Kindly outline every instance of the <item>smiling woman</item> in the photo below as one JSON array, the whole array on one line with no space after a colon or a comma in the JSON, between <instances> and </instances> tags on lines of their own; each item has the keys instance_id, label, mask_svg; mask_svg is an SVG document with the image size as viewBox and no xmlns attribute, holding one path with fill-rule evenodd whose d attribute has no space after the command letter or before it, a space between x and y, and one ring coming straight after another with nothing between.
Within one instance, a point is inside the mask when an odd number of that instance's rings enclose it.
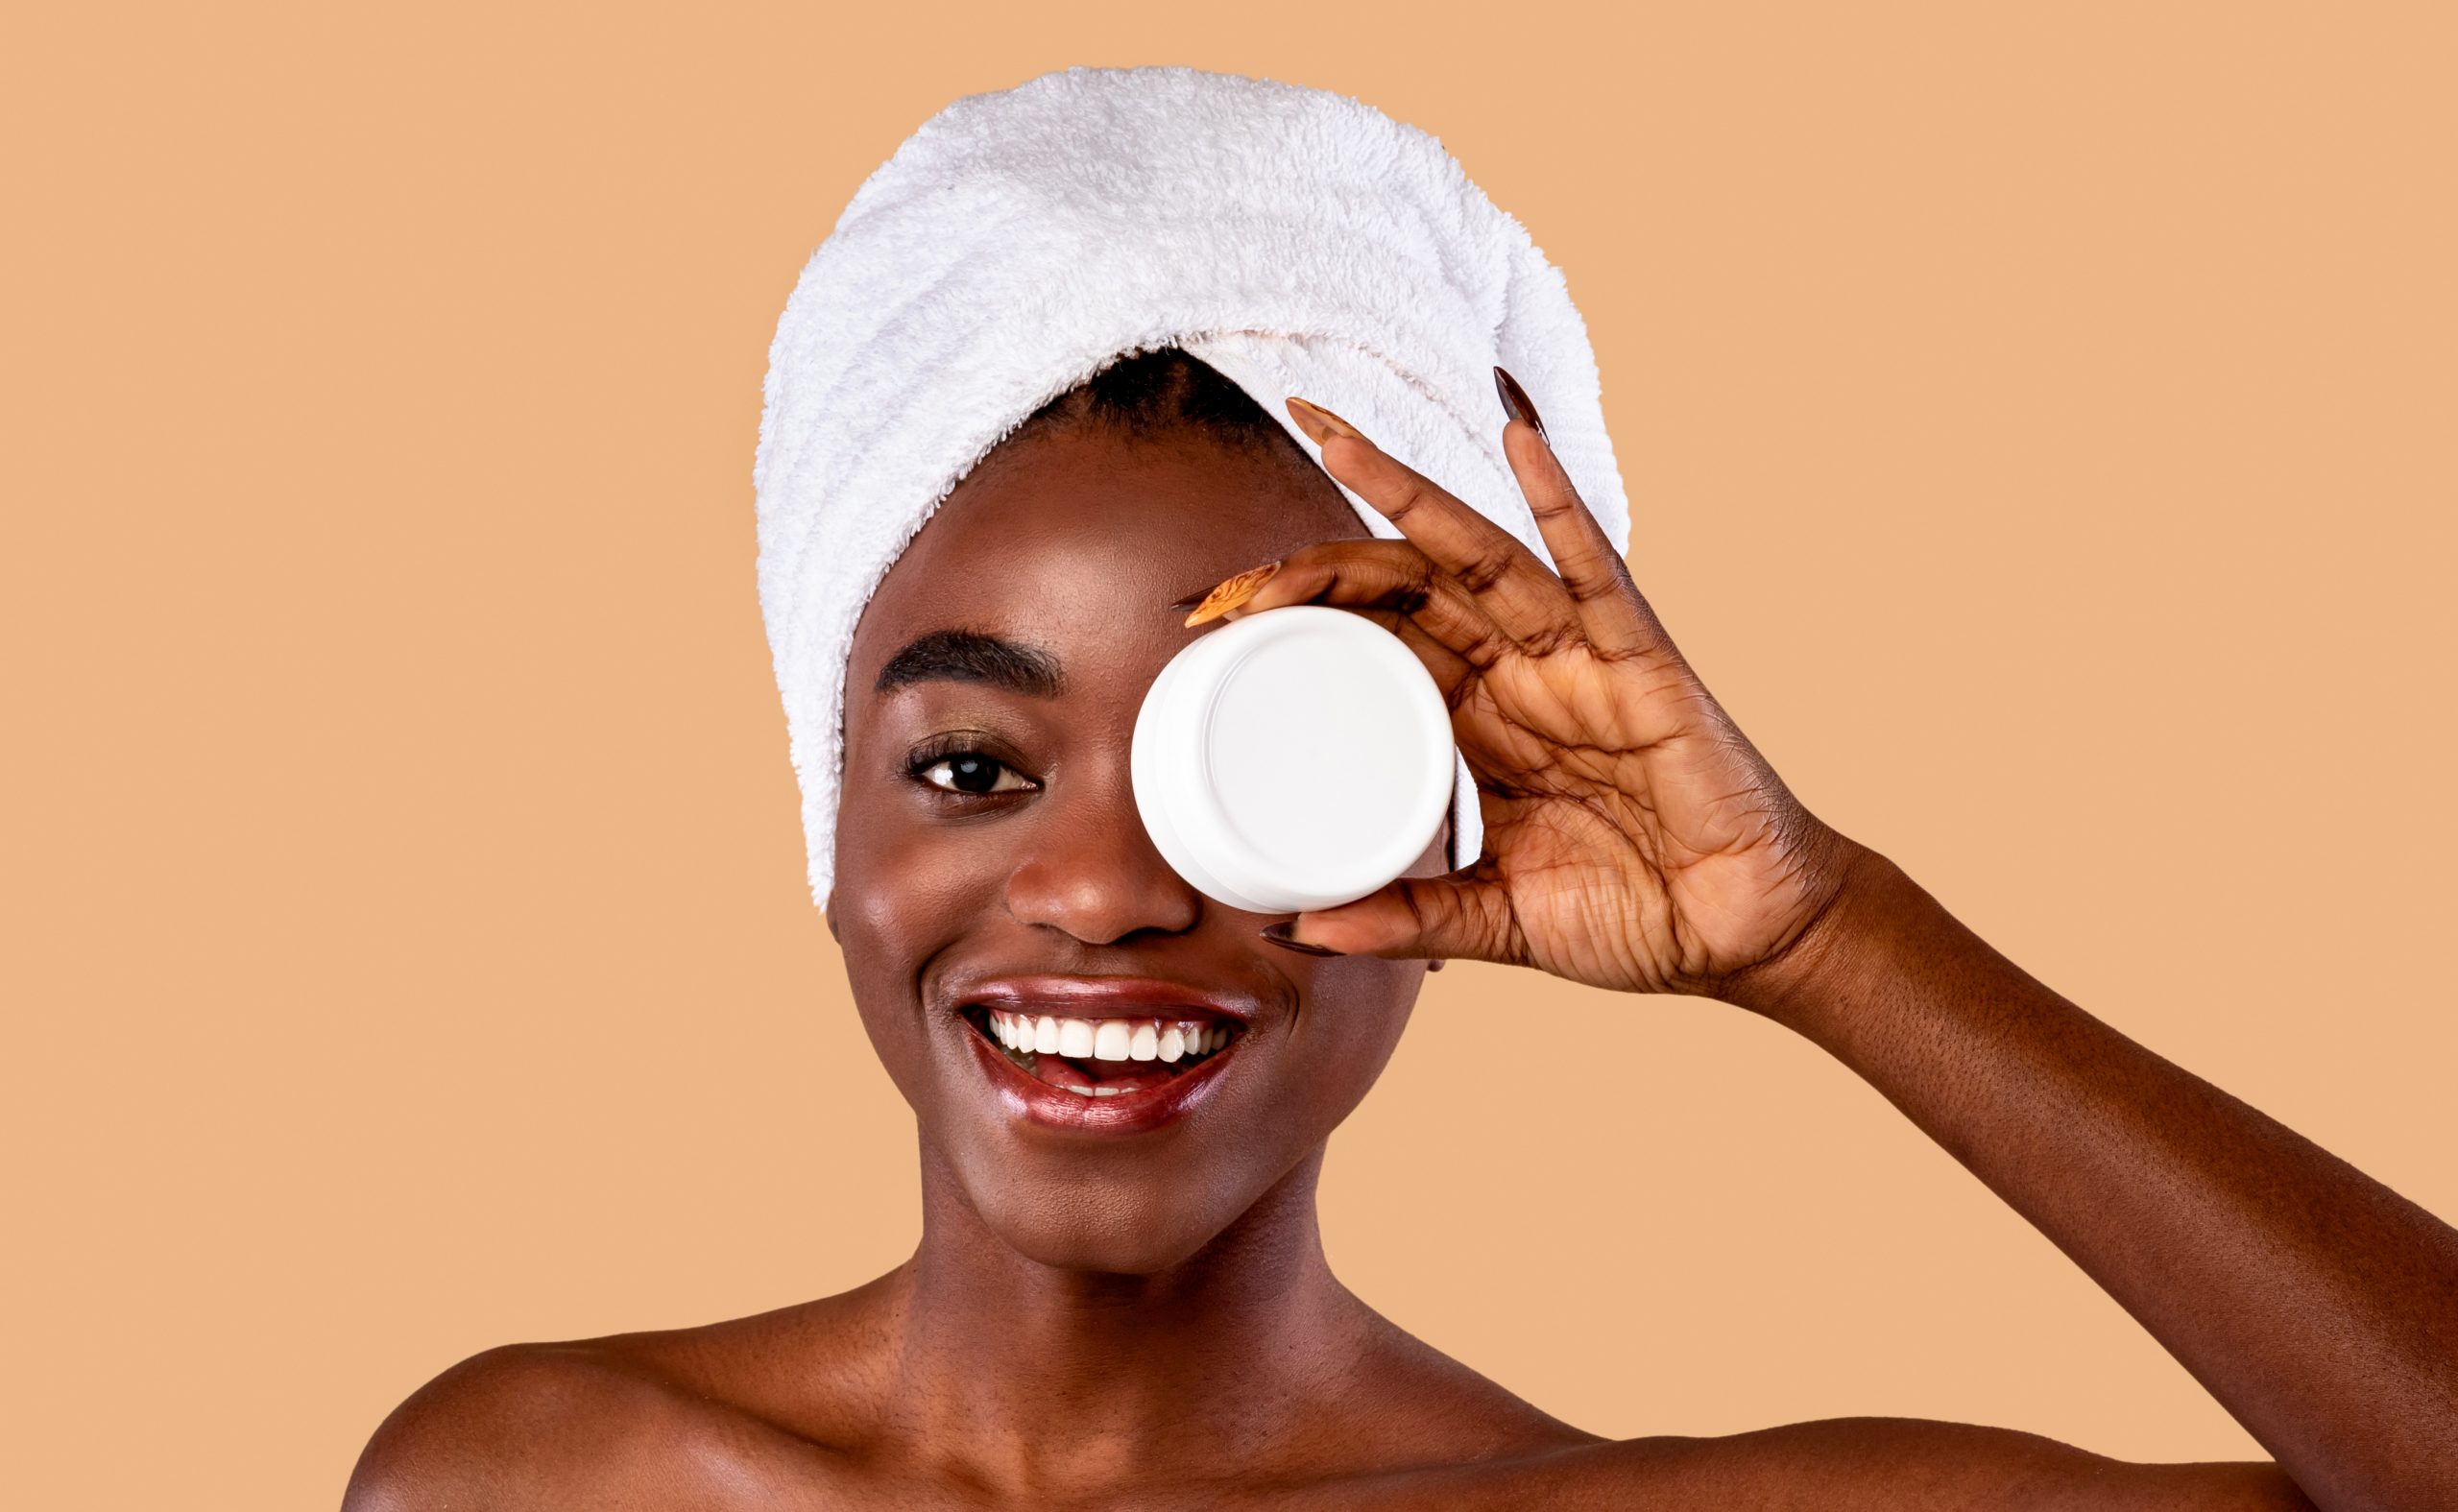
<instances>
[{"instance_id":1,"label":"smiling woman","mask_svg":"<svg viewBox=\"0 0 2458 1512\"><path fill-rule=\"evenodd\" d=\"M1977 940L1889 860L1811 815L1707 692L1622 564L1625 517L1585 338L1557 276L1430 140L1339 97L1180 70L1076 71L951 108L867 184L799 286L777 339L761 448L761 588L804 796L810 873L872 1044L916 1117L925 1224L911 1259L853 1292L705 1327L489 1351L428 1383L381 1426L353 1478L352 1506L1824 1506L2366 1507L2458 1505L2458 1236L2429 1214L2082 1012ZM1997 1428L1876 1419L1801 1424L1722 1439L1608 1439L1561 1422L1406 1334L1339 1284L1323 1255L1314 1198L1329 1139L1386 1066L1430 968L1450 957L1510 963L1613 992L1712 996L1804 1035L1864 1077L2078 1261L2277 1455L2278 1464L2130 1465ZM1412 651L1448 708L1464 780L1442 830L1396 882L1350 904L1277 918L1223 906L1171 869L1143 826L1132 782L1132 731L1161 668L1221 622L1309 604L1370 617ZM1257 207L1300 180L1323 191L1272 221Z\"/></svg>"},{"instance_id":2,"label":"smiling woman","mask_svg":"<svg viewBox=\"0 0 2458 1512\"><path fill-rule=\"evenodd\" d=\"M1424 971L1423 962L1362 958L1323 969L1260 939L1270 918L1220 908L1169 868L1143 829L1131 787L1129 737L1142 701L1161 668L1197 634L1169 602L1261 560L1366 534L1331 482L1240 390L1182 352L1168 349L1122 360L1028 422L969 472L892 567L862 614L851 650L844 761L829 913L873 1043L922 1122L926 1159L964 1215L1015 1254L1068 1270L1149 1275L1181 1265L1280 1186L1308 1206L1323 1140L1364 1093L1395 1045ZM1011 1052L998 1040L992 1013L1030 1020L1031 1040ZM1440 841L1418 859L1418 876L1442 871ZM1184 418L1152 424L1158 396ZM1165 1033L1178 1036L1179 1058L1161 1060ZM1152 1133L1158 1143L1099 1137Z\"/></svg>"}]
</instances>

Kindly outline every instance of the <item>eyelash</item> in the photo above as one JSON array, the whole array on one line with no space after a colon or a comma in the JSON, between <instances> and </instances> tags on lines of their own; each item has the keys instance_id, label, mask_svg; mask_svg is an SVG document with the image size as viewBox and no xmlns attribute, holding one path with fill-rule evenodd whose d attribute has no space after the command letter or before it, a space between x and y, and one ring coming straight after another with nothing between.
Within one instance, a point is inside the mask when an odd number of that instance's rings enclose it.
<instances>
[{"instance_id":1,"label":"eyelash","mask_svg":"<svg viewBox=\"0 0 2458 1512\"><path fill-rule=\"evenodd\" d=\"M980 735L964 732L952 732L928 739L909 754L904 762L905 775L936 795L961 800L986 800L1038 789L1040 783L1025 776L1016 765L984 749ZM987 761L1021 780L1024 786L977 793L940 784L925 775L933 768L965 756Z\"/></svg>"}]
</instances>

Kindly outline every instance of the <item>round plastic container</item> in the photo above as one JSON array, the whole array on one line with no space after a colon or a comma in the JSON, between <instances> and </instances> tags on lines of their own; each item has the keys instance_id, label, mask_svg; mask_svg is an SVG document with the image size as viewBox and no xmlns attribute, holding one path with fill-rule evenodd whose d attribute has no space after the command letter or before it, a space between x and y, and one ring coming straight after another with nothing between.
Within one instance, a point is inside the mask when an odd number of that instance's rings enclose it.
<instances>
[{"instance_id":1,"label":"round plastic container","mask_svg":"<svg viewBox=\"0 0 2458 1512\"><path fill-rule=\"evenodd\" d=\"M1360 614L1321 606L1291 606L1241 617L1193 639L1157 677L1141 707L1131 744L1131 780L1141 816L1159 852L1191 885L1227 906L1268 915L1331 907L1370 894L1403 874L1431 845L1449 807L1457 761L1448 710L1429 673L1399 638Z\"/></svg>"}]
</instances>

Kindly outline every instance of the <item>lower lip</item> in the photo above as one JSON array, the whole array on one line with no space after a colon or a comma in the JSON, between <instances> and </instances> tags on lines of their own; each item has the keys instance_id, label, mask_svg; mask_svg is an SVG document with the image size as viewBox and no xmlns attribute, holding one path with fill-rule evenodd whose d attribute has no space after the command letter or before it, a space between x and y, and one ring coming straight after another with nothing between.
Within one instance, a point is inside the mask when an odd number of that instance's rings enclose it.
<instances>
[{"instance_id":1,"label":"lower lip","mask_svg":"<svg viewBox=\"0 0 2458 1512\"><path fill-rule=\"evenodd\" d=\"M1103 1097L1085 1096L1041 1081L1018 1067L968 1020L958 1020L976 1065L982 1068L994 1094L1010 1114L1048 1127L1077 1133L1128 1135L1152 1131L1190 1114L1205 1100L1219 1081L1220 1068L1243 1046L1244 1032L1199 1066L1145 1091Z\"/></svg>"}]
</instances>

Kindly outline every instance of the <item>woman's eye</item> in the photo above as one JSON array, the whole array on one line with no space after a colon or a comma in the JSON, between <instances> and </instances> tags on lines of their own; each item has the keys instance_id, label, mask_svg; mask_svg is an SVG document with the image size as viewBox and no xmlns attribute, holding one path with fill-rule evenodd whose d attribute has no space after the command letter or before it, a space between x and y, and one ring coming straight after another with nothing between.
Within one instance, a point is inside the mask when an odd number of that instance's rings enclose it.
<instances>
[{"instance_id":1,"label":"woman's eye","mask_svg":"<svg viewBox=\"0 0 2458 1512\"><path fill-rule=\"evenodd\" d=\"M920 768L917 775L926 782L942 790L977 795L1028 789L1033 784L1000 760L976 753L962 753L931 762Z\"/></svg>"}]
</instances>

